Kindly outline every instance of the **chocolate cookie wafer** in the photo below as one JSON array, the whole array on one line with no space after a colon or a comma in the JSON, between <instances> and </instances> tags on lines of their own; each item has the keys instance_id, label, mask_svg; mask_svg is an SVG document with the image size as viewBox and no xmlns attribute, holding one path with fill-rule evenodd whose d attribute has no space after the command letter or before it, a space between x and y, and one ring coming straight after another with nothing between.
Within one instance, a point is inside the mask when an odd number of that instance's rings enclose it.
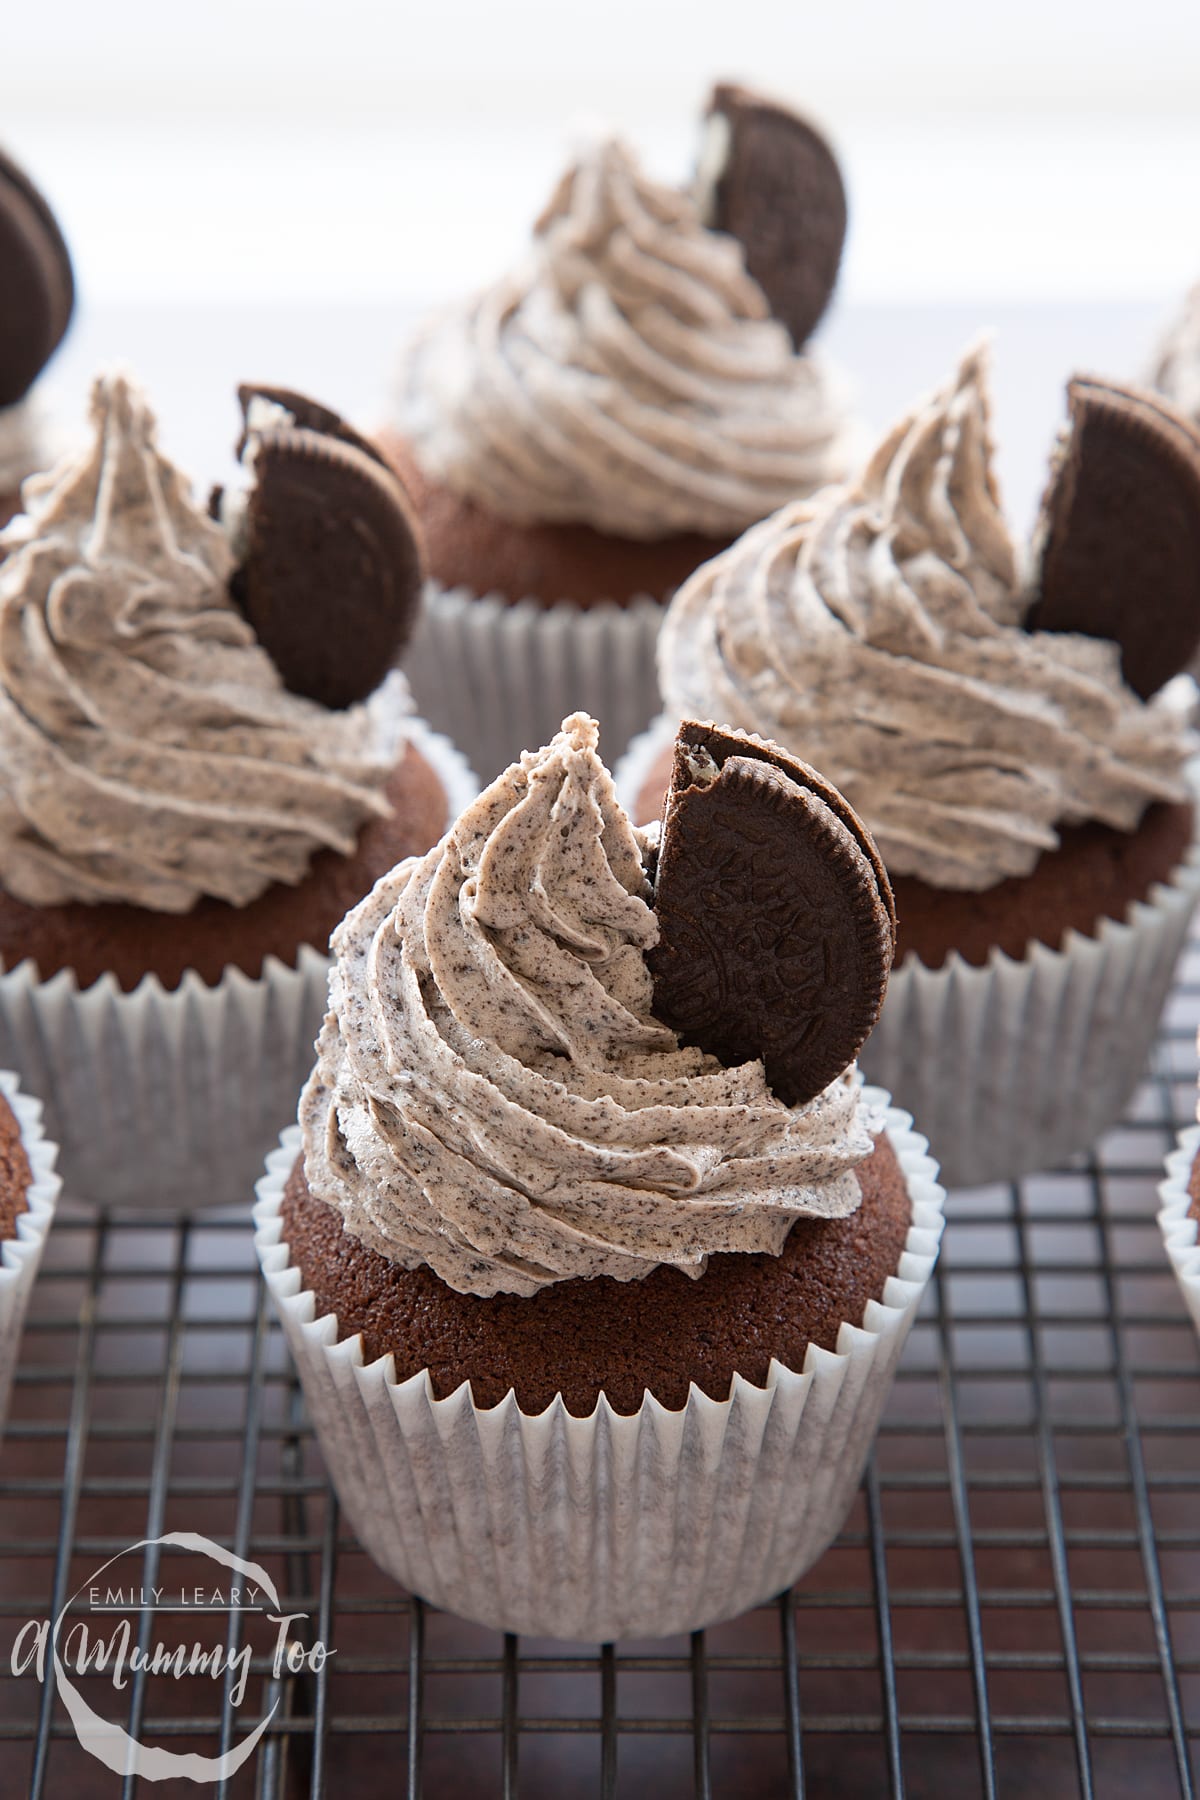
<instances>
[{"instance_id":1,"label":"chocolate cookie wafer","mask_svg":"<svg viewBox=\"0 0 1200 1800\"><path fill-rule=\"evenodd\" d=\"M1154 393L1090 377L1075 377L1068 386L1069 422L1065 443L1057 455L1043 502L1038 536L1042 544L1035 599L1024 621L1030 630L1069 631L1110 639L1120 645L1124 680L1145 699L1191 662L1200 648L1200 434L1183 415Z\"/></svg>"},{"instance_id":2,"label":"chocolate cookie wafer","mask_svg":"<svg viewBox=\"0 0 1200 1800\"><path fill-rule=\"evenodd\" d=\"M410 635L419 609L424 574L417 526L399 477L381 453L330 410L288 390L244 387L239 391L247 421L238 449L253 476L233 526L239 560L230 589L290 689L332 708L346 707L371 693L396 661ZM217 489L209 506L215 517L226 516L225 496ZM255 423L254 400L265 401L265 419Z\"/></svg>"},{"instance_id":3,"label":"chocolate cookie wafer","mask_svg":"<svg viewBox=\"0 0 1200 1800\"><path fill-rule=\"evenodd\" d=\"M786 325L798 349L806 342L825 312L836 283L847 227L847 201L839 166L829 144L813 126L784 107L731 83L717 85L708 104L708 121L720 120L724 140L708 206L711 223L741 241L749 271L766 294L774 315Z\"/></svg>"},{"instance_id":4,"label":"chocolate cookie wafer","mask_svg":"<svg viewBox=\"0 0 1200 1800\"><path fill-rule=\"evenodd\" d=\"M840 794L805 764L756 738L689 721L680 728L672 778L665 805L655 880L655 906L661 938L649 954L658 1017L727 1065L762 1057L772 1090L789 1105L810 1099L849 1065L877 1019L894 953L895 919L888 880L869 834Z\"/></svg>"},{"instance_id":5,"label":"chocolate cookie wafer","mask_svg":"<svg viewBox=\"0 0 1200 1800\"><path fill-rule=\"evenodd\" d=\"M69 251L51 208L21 168L0 151L0 407L16 404L27 393L66 333L74 305L74 279Z\"/></svg>"}]
</instances>

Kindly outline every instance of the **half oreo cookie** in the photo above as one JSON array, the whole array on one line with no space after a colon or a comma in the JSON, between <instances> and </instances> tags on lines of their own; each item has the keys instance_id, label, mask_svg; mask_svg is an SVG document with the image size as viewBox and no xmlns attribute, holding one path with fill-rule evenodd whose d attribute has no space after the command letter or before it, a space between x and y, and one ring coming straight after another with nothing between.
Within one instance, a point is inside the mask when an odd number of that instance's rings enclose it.
<instances>
[{"instance_id":1,"label":"half oreo cookie","mask_svg":"<svg viewBox=\"0 0 1200 1800\"><path fill-rule=\"evenodd\" d=\"M1192 662L1200 646L1200 435L1186 418L1155 393L1089 377L1075 377L1068 386L1069 421L1064 443L1054 459L1036 538L1041 544L1036 597L1025 619L1026 629L1078 633L1112 640L1120 646L1124 679L1144 699Z\"/></svg>"},{"instance_id":2,"label":"half oreo cookie","mask_svg":"<svg viewBox=\"0 0 1200 1800\"><path fill-rule=\"evenodd\" d=\"M21 168L0 151L0 408L15 404L28 392L66 333L74 305L74 277L69 252L51 208Z\"/></svg>"},{"instance_id":3,"label":"half oreo cookie","mask_svg":"<svg viewBox=\"0 0 1200 1800\"><path fill-rule=\"evenodd\" d=\"M827 308L837 280L847 227L847 200L839 167L830 145L815 128L790 110L731 83L715 87L707 111L708 140L697 177L700 203L710 224L740 240L749 272L763 289L775 317L787 326L797 350L807 341Z\"/></svg>"},{"instance_id":4,"label":"half oreo cookie","mask_svg":"<svg viewBox=\"0 0 1200 1800\"><path fill-rule=\"evenodd\" d=\"M209 510L229 526L238 560L230 590L290 689L332 708L345 708L370 694L396 662L410 636L419 610L423 573L417 523L397 474L380 451L328 408L286 389L243 385L238 391L245 422L237 452L252 474L248 491L232 495L214 489Z\"/></svg>"},{"instance_id":5,"label":"half oreo cookie","mask_svg":"<svg viewBox=\"0 0 1200 1800\"><path fill-rule=\"evenodd\" d=\"M647 958L654 979L654 1013L683 1037L730 1066L762 1057L770 1087L789 1106L811 1099L850 1064L878 1017L895 950L895 911L886 873L870 835L839 792L808 766L757 737L687 720L680 728L664 812L655 880L655 907L661 936Z\"/></svg>"}]
</instances>

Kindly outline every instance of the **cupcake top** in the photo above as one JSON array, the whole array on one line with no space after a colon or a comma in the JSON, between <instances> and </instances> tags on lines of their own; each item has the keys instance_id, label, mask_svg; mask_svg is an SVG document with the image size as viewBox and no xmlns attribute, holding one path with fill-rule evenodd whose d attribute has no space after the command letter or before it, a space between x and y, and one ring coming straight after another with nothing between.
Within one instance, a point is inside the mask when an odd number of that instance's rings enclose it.
<instances>
[{"instance_id":1,"label":"cupcake top","mask_svg":"<svg viewBox=\"0 0 1200 1800\"><path fill-rule=\"evenodd\" d=\"M1032 870L1041 852L1057 846L1059 826L1091 819L1132 831L1151 802L1185 799L1183 764L1194 747L1182 711L1165 695L1146 704L1124 681L1118 644L1097 637L1022 628L1031 601L999 503L992 467L986 353L977 347L966 354L952 379L888 433L856 481L780 510L694 574L672 602L659 644L660 684L670 711L710 716L766 734L821 768L865 819L892 874L916 875L938 887L981 890Z\"/></svg>"},{"instance_id":2,"label":"cupcake top","mask_svg":"<svg viewBox=\"0 0 1200 1800\"><path fill-rule=\"evenodd\" d=\"M571 521L626 538L651 539L688 531L727 537L790 499L846 472L848 437L843 401L820 361L797 351L732 235L708 229L693 195L648 180L627 145L611 139L590 146L564 176L536 227L529 253L519 268L472 301L436 317L409 348L402 365L396 421L428 475L515 525Z\"/></svg>"},{"instance_id":3,"label":"cupcake top","mask_svg":"<svg viewBox=\"0 0 1200 1800\"><path fill-rule=\"evenodd\" d=\"M639 1278L661 1263L697 1277L714 1251L779 1252L797 1217L842 1217L860 1204L854 1167L872 1151L872 1124L852 1065L804 1103L786 1106L769 1087L761 1058L728 1066L682 1039L653 1015L654 985L646 957L661 936L649 874L656 837L629 824L598 754L596 723L575 714L546 748L510 767L473 803L429 855L401 863L334 933L330 1007L301 1106L306 1175L311 1191L337 1208L348 1231L404 1268L426 1264L461 1293L528 1293L571 1277Z\"/></svg>"},{"instance_id":4,"label":"cupcake top","mask_svg":"<svg viewBox=\"0 0 1200 1800\"><path fill-rule=\"evenodd\" d=\"M393 677L368 704L335 712L290 691L229 592L236 561L226 532L197 508L184 477L157 451L154 417L133 382L119 374L100 377L92 393L93 443L24 485L25 514L8 529L9 556L0 566L0 879L12 895L28 904L116 901L181 913L205 895L244 906L275 882L298 883L321 847L351 852L362 824L387 810L383 787L402 747L403 690Z\"/></svg>"},{"instance_id":5,"label":"cupcake top","mask_svg":"<svg viewBox=\"0 0 1200 1800\"><path fill-rule=\"evenodd\" d=\"M1149 378L1150 385L1162 393L1185 415L1200 425L1200 283L1189 291L1181 311L1161 341Z\"/></svg>"}]
</instances>

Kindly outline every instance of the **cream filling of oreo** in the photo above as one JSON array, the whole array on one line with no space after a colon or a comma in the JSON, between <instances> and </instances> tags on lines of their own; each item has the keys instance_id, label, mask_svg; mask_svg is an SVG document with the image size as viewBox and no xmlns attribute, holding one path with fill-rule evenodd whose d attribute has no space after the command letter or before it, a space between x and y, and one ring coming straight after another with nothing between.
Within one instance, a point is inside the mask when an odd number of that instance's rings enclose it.
<instances>
[{"instance_id":1,"label":"cream filling of oreo","mask_svg":"<svg viewBox=\"0 0 1200 1800\"><path fill-rule=\"evenodd\" d=\"M38 400L31 394L14 404L0 409L0 496L16 493L25 478L45 466L45 459L48 453L42 408Z\"/></svg>"},{"instance_id":2,"label":"cream filling of oreo","mask_svg":"<svg viewBox=\"0 0 1200 1800\"><path fill-rule=\"evenodd\" d=\"M250 498L256 474L256 460L262 436L268 430L293 428L296 424L295 416L283 406L260 395L254 395L248 405L245 417L246 446L240 459L241 479L223 488L218 505L218 520L229 541L235 565L244 561L248 551L248 521Z\"/></svg>"},{"instance_id":3,"label":"cream filling of oreo","mask_svg":"<svg viewBox=\"0 0 1200 1800\"><path fill-rule=\"evenodd\" d=\"M1095 638L1023 630L1027 599L1020 563L1001 512L992 469L985 351L970 350L951 381L888 434L857 481L805 503L787 505L689 578L671 605L658 644L660 686L669 711L762 733L823 772L867 824L889 869L949 889L981 890L1032 870L1041 854L1058 846L1060 826L1092 819L1131 832L1152 802L1185 800L1184 764L1196 745L1176 702L1165 693L1146 704L1122 681L1118 646Z\"/></svg>"},{"instance_id":4,"label":"cream filling of oreo","mask_svg":"<svg viewBox=\"0 0 1200 1800\"><path fill-rule=\"evenodd\" d=\"M788 1108L768 1089L761 1060L727 1069L654 1019L646 953L659 935L646 868L653 839L629 824L596 751L597 725L576 714L547 748L511 767L467 809L436 849L387 875L334 933L329 1012L300 1110L308 1186L340 1211L347 1230L403 1268L427 1264L459 1292L530 1294L552 1282L580 1277L640 1278L662 1263L697 1277L715 1251L779 1253L795 1219L844 1217L861 1203L855 1167L871 1153L874 1128L852 1067L805 1105Z\"/></svg>"},{"instance_id":5,"label":"cream filling of oreo","mask_svg":"<svg viewBox=\"0 0 1200 1800\"><path fill-rule=\"evenodd\" d=\"M700 148L692 184L692 191L700 218L707 228L714 229L716 214L716 190L727 169L732 146L732 128L728 118L722 111L714 110L705 119L702 130Z\"/></svg>"}]
</instances>

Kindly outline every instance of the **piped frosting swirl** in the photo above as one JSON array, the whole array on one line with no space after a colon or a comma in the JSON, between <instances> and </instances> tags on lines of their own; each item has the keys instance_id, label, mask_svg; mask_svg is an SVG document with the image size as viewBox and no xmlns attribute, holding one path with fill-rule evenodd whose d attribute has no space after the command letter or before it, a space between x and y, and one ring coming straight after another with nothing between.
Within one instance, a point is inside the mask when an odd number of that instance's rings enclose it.
<instances>
[{"instance_id":1,"label":"piped frosting swirl","mask_svg":"<svg viewBox=\"0 0 1200 1800\"><path fill-rule=\"evenodd\" d=\"M680 1040L651 1015L652 984L644 953L658 938L646 868L650 839L629 824L596 751L596 724L575 714L547 749L524 756L481 794L428 856L400 864L346 919L334 935L329 1012L300 1110L309 1188L340 1210L346 1229L404 1268L425 1263L462 1293L528 1293L570 1277L639 1278L661 1263L698 1276L713 1251L779 1251L796 1218L843 1216L860 1204L854 1168L872 1149L870 1122L852 1069L805 1105L787 1108L767 1088L761 1060L729 1068Z\"/></svg>"},{"instance_id":2,"label":"piped frosting swirl","mask_svg":"<svg viewBox=\"0 0 1200 1800\"><path fill-rule=\"evenodd\" d=\"M706 228L693 197L649 180L621 141L594 144L565 175L540 221L525 265L467 305L441 315L419 335L404 358L396 421L428 474L512 523L577 522L623 537L650 539L688 530L728 537L789 499L845 474L850 443L842 401L819 359L795 352L785 326L774 320L734 238Z\"/></svg>"},{"instance_id":3,"label":"piped frosting swirl","mask_svg":"<svg viewBox=\"0 0 1200 1800\"><path fill-rule=\"evenodd\" d=\"M1150 802L1185 798L1182 767L1194 743L1167 695L1146 705L1122 682L1118 646L1096 638L1021 630L1027 603L992 475L985 351L969 351L951 381L889 432L856 482L782 509L690 577L670 607L659 646L660 685L669 710L759 731L822 770L867 823L891 873L915 875L939 887L980 890L1031 871L1042 852L1058 844L1058 826L1090 819L1132 831Z\"/></svg>"},{"instance_id":4,"label":"piped frosting swirl","mask_svg":"<svg viewBox=\"0 0 1200 1800\"><path fill-rule=\"evenodd\" d=\"M17 898L33 905L120 900L161 911L185 911L205 894L242 906L275 882L298 883L321 847L351 852L364 822L387 811L383 785L403 748L400 695L390 684L366 705L337 714L289 693L227 591L234 560L224 531L196 508L183 477L157 450L153 415L132 382L120 374L99 378L92 393L93 443L23 487L24 515L10 529L11 553L0 567L0 882Z\"/></svg>"}]
</instances>

